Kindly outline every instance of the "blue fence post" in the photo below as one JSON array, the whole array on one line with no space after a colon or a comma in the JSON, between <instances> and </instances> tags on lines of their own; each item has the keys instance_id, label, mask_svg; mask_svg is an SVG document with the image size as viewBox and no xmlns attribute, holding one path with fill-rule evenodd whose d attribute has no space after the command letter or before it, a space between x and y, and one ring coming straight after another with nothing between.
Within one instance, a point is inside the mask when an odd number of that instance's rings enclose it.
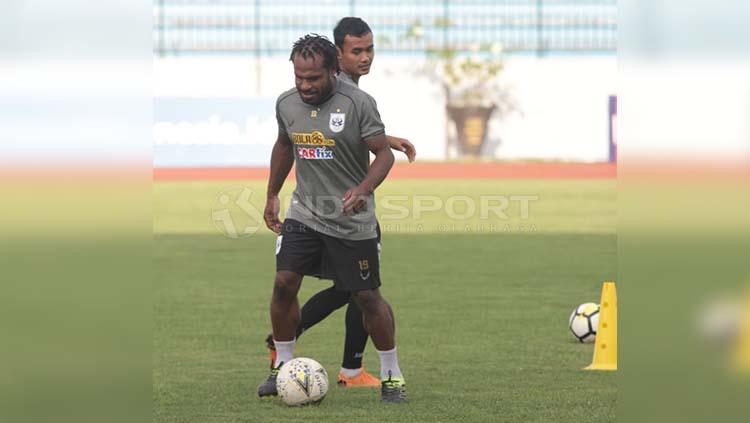
<instances>
[{"instance_id":1,"label":"blue fence post","mask_svg":"<svg viewBox=\"0 0 750 423\"><path fill-rule=\"evenodd\" d=\"M415 44L415 39L402 36L402 8L377 0L350 0L339 3L340 8L318 8L311 13L300 0L277 0L273 1L247 0L153 0L152 6L154 10L153 53L158 56L173 54L203 54L210 53L266 56L286 51L291 32L315 31L346 14L355 16L364 12L359 10L359 5L366 8L368 17L383 37L391 37L395 42L379 49L383 54L406 52L421 55L423 48L417 45L427 43L429 48L462 47L471 44L496 42L503 45L509 54L520 53L542 56L573 52L579 54L616 53L616 0L562 0L555 2L540 0L516 0L508 2L465 2L457 0L445 0L434 2L416 2L408 9L412 19L421 18L425 37ZM252 44L236 45L238 35L244 40L253 40ZM261 16L260 12L266 5L271 15ZM254 16L254 22L249 22L240 18ZM231 12L222 13L225 8Z\"/></svg>"},{"instance_id":2,"label":"blue fence post","mask_svg":"<svg viewBox=\"0 0 750 423\"><path fill-rule=\"evenodd\" d=\"M616 132L617 124L617 95L610 95L609 98L608 112L609 120L609 162L613 163L617 162L617 130Z\"/></svg>"},{"instance_id":3,"label":"blue fence post","mask_svg":"<svg viewBox=\"0 0 750 423\"><path fill-rule=\"evenodd\" d=\"M537 0L536 5L536 10L537 14L536 19L537 23L536 28L536 52L538 57L542 57L544 53L543 28L543 0Z\"/></svg>"}]
</instances>

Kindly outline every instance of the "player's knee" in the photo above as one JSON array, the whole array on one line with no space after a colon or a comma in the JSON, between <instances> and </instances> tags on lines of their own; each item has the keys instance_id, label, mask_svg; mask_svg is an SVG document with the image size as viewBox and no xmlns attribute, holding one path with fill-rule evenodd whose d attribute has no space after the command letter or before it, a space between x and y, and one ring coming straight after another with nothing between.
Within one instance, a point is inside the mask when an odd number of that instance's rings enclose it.
<instances>
[{"instance_id":1,"label":"player's knee","mask_svg":"<svg viewBox=\"0 0 750 423\"><path fill-rule=\"evenodd\" d=\"M300 278L289 272L278 272L275 279L274 284L273 296L278 299L285 300L292 299L296 295L299 288Z\"/></svg>"},{"instance_id":2,"label":"player's knee","mask_svg":"<svg viewBox=\"0 0 750 423\"><path fill-rule=\"evenodd\" d=\"M376 310L382 300L382 298L377 290L365 290L354 292L352 295L356 302L362 310L363 313L368 314Z\"/></svg>"}]
</instances>

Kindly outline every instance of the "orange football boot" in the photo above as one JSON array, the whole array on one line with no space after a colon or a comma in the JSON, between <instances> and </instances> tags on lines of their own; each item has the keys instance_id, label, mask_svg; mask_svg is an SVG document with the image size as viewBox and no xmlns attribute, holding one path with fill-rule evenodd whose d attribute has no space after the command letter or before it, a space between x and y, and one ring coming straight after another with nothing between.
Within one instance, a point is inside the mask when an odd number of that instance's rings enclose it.
<instances>
[{"instance_id":1,"label":"orange football boot","mask_svg":"<svg viewBox=\"0 0 750 423\"><path fill-rule=\"evenodd\" d=\"M266 342L266 346L269 351L270 359L270 367L273 371L275 362L277 355L277 353L275 349L275 345L273 339L273 335L269 334L265 341Z\"/></svg>"},{"instance_id":2,"label":"orange football boot","mask_svg":"<svg viewBox=\"0 0 750 423\"><path fill-rule=\"evenodd\" d=\"M341 373L340 372L337 378L337 384L342 387L349 388L378 388L382 385L380 379L369 373L362 366L361 372L356 376L352 377L348 377Z\"/></svg>"}]
</instances>

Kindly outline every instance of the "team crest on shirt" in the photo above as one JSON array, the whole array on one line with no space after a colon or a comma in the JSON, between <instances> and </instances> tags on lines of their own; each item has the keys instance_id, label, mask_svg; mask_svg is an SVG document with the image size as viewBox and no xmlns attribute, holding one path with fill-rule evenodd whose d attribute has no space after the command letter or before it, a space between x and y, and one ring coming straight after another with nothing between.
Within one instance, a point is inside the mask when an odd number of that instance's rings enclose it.
<instances>
[{"instance_id":1,"label":"team crest on shirt","mask_svg":"<svg viewBox=\"0 0 750 423\"><path fill-rule=\"evenodd\" d=\"M341 132L344 128L345 124L345 113L330 113L329 128L332 132L337 133Z\"/></svg>"}]
</instances>

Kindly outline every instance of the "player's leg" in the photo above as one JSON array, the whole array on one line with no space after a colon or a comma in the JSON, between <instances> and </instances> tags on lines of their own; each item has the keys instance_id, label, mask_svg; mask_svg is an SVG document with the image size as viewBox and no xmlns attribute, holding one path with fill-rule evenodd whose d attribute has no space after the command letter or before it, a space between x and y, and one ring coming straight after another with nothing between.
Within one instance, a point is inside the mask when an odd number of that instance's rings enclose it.
<instances>
[{"instance_id":1,"label":"player's leg","mask_svg":"<svg viewBox=\"0 0 750 423\"><path fill-rule=\"evenodd\" d=\"M338 385L349 388L367 387L374 388L380 387L380 380L365 370L362 364L364 350L369 336L364 326L362 313L354 300L351 300L347 308L345 320L346 332L345 339L344 352L341 369L337 379Z\"/></svg>"},{"instance_id":2,"label":"player's leg","mask_svg":"<svg viewBox=\"0 0 750 423\"><path fill-rule=\"evenodd\" d=\"M270 374L266 380L258 386L258 395L261 397L277 395L276 380L280 367L286 362L292 360L295 343L294 334L300 318L300 312L297 296L302 280L302 274L286 270L278 270L275 277L270 310L273 332L273 340L275 353L275 361L272 366Z\"/></svg>"},{"instance_id":3,"label":"player's leg","mask_svg":"<svg viewBox=\"0 0 750 423\"><path fill-rule=\"evenodd\" d=\"M354 300L350 298L349 305L347 308L345 321L346 331L344 351L342 366L338 378L338 382L339 386L344 386L348 388L359 387L374 387L376 388L380 386L380 380L365 370L362 364L364 352L369 335L364 327L362 312L361 311ZM376 228L377 238L377 248L378 260L380 260L381 252L381 230L378 222Z\"/></svg>"},{"instance_id":4,"label":"player's leg","mask_svg":"<svg viewBox=\"0 0 750 423\"><path fill-rule=\"evenodd\" d=\"M349 303L351 296L349 292L335 290L335 286L331 286L330 288L322 290L315 294L303 305L301 312L301 319L296 331L296 336L298 337L307 330L326 318L334 311Z\"/></svg>"},{"instance_id":5,"label":"player's leg","mask_svg":"<svg viewBox=\"0 0 750 423\"><path fill-rule=\"evenodd\" d=\"M354 292L353 297L362 310L364 324L379 354L381 366L381 395L384 402L402 402L406 400L405 381L399 366L395 341L395 320L390 306L380 293L378 288Z\"/></svg>"},{"instance_id":6,"label":"player's leg","mask_svg":"<svg viewBox=\"0 0 750 423\"><path fill-rule=\"evenodd\" d=\"M299 338L305 331L324 319L334 311L349 303L351 296L349 292L339 291L332 286L330 288L322 290L311 297L303 306L301 310L299 326L297 326L295 338ZM270 368L274 368L277 354L273 340L273 335L269 334L265 341L270 357ZM313 270L313 274L324 279L333 279L333 277L325 273L328 266L324 261L318 269Z\"/></svg>"},{"instance_id":7,"label":"player's leg","mask_svg":"<svg viewBox=\"0 0 750 423\"><path fill-rule=\"evenodd\" d=\"M275 384L278 371L282 364L292 359L295 342L295 333L300 320L300 310L297 296L301 283L303 275L310 274L321 259L322 242L318 234L299 222L288 219L283 223L281 233L277 240L276 256L277 268L270 308L270 313L273 330L273 338L276 354L274 365L267 380L260 384L258 388L258 393L261 397L277 394Z\"/></svg>"},{"instance_id":8,"label":"player's leg","mask_svg":"<svg viewBox=\"0 0 750 423\"><path fill-rule=\"evenodd\" d=\"M372 339L381 359L381 391L383 400L389 402L401 402L405 400L405 383L398 364L395 343L395 320L389 304L381 295L379 289L380 283L378 248L376 239L356 241L330 238L324 235L323 240L327 251L334 260L337 289L352 291L352 296L363 313L364 326Z\"/></svg>"},{"instance_id":9,"label":"player's leg","mask_svg":"<svg viewBox=\"0 0 750 423\"><path fill-rule=\"evenodd\" d=\"M275 342L286 342L295 340L296 329L300 321L300 309L297 294L300 288L302 279L302 274L286 270L281 270L276 272L270 309L273 332L273 338ZM281 351L277 349L277 354L281 355Z\"/></svg>"},{"instance_id":10,"label":"player's leg","mask_svg":"<svg viewBox=\"0 0 750 423\"><path fill-rule=\"evenodd\" d=\"M378 288L353 292L352 296L354 300L362 310L364 326L371 337L376 348L381 351L395 349L395 324L392 312L390 306L380 293Z\"/></svg>"}]
</instances>

